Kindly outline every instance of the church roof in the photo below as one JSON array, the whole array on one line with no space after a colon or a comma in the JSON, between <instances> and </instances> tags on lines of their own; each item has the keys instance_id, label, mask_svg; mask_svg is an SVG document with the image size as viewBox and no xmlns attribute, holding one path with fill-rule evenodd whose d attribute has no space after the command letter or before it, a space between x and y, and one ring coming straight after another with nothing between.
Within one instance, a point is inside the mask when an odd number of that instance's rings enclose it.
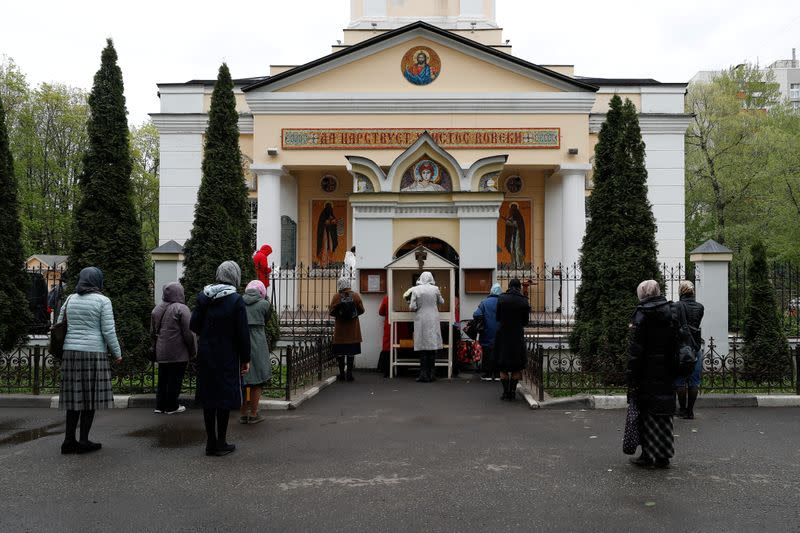
<instances>
[{"instance_id":1,"label":"church roof","mask_svg":"<svg viewBox=\"0 0 800 533\"><path fill-rule=\"evenodd\" d=\"M391 31L386 32L323 57L273 76L264 78L242 88L243 92L247 92L259 88L268 86L329 62L352 55L388 40L416 30L422 30L511 63L522 69L546 76L585 91L597 91L598 87L583 80L577 79L543 67L477 42L457 34L422 21L418 21Z\"/></svg>"},{"instance_id":2,"label":"church roof","mask_svg":"<svg viewBox=\"0 0 800 533\"><path fill-rule=\"evenodd\" d=\"M684 86L689 85L685 82L673 83L664 83L651 78L611 78L589 77L577 76L576 79L597 86Z\"/></svg>"}]
</instances>

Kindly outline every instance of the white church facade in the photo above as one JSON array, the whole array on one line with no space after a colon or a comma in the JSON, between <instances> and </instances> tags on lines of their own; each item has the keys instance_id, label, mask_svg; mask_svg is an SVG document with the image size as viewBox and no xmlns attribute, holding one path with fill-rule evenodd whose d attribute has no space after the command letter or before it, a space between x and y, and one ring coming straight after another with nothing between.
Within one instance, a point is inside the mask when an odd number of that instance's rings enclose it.
<instances>
[{"instance_id":1,"label":"white church facade","mask_svg":"<svg viewBox=\"0 0 800 533\"><path fill-rule=\"evenodd\" d=\"M462 317L469 315L483 296L467 289L469 275L495 280L498 269L522 270L577 263L585 226L585 198L591 194L593 149L611 97L615 94L631 99L638 109L646 153L649 194L656 220L659 261L669 264L684 263L684 135L689 119L684 110L685 83L662 83L649 79L607 79L576 76L571 65L536 65L513 55L494 17L494 0L351 0L351 23L331 54L299 66L273 66L269 75L235 80L241 148L248 177L257 245L269 244L278 267L334 267L342 263L345 252L355 246L358 269L375 275L403 254L422 244L458 265L456 282ZM186 83L159 83L161 110L151 116L160 133L160 245L156 259L180 258L180 246L190 235L201 170L203 138L214 80L194 80ZM356 278L368 311L362 323L365 338L364 353L377 359L382 328L377 309L386 287L367 287L368 276ZM157 285L180 276L179 267L157 272Z\"/></svg>"}]
</instances>

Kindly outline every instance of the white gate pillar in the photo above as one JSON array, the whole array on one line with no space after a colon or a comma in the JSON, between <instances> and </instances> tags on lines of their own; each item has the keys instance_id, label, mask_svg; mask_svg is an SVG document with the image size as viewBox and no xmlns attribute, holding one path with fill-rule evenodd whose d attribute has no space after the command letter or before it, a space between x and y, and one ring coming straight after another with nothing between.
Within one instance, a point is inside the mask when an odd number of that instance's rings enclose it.
<instances>
[{"instance_id":1,"label":"white gate pillar","mask_svg":"<svg viewBox=\"0 0 800 533\"><path fill-rule=\"evenodd\" d=\"M579 261L581 248L586 226L585 196L587 174L591 169L591 165L584 163L561 164L556 171L561 177L562 183L561 226L563 275L575 278L575 267ZM562 314L569 315L574 314L575 296L580 282L564 282L561 299L562 307Z\"/></svg>"},{"instance_id":2,"label":"white gate pillar","mask_svg":"<svg viewBox=\"0 0 800 533\"><path fill-rule=\"evenodd\" d=\"M728 309L729 265L732 259L733 251L713 240L709 240L690 252L690 259L695 265L696 280L695 282L696 300L704 306L705 310L701 328L703 337L707 343L710 338L714 339L715 349L717 354L724 357L729 353L728 330Z\"/></svg>"},{"instance_id":3,"label":"white gate pillar","mask_svg":"<svg viewBox=\"0 0 800 533\"><path fill-rule=\"evenodd\" d=\"M282 165L267 164L251 165L251 170L256 173L257 183L258 213L256 235L256 243L258 249L264 244L269 244L272 248L272 262L280 264L281 252L281 177L289 173Z\"/></svg>"}]
</instances>

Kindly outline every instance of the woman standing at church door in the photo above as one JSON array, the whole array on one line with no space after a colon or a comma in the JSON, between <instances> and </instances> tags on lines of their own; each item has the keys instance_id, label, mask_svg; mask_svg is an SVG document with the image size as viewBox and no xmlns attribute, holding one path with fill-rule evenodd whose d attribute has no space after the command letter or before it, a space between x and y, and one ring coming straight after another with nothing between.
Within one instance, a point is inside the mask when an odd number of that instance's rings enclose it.
<instances>
[{"instance_id":1,"label":"woman standing at church door","mask_svg":"<svg viewBox=\"0 0 800 533\"><path fill-rule=\"evenodd\" d=\"M443 348L439 316L438 305L443 304L444 300L430 272L425 271L420 276L415 287L410 289L410 309L416 313L414 321L414 349L420 356L420 373L417 381L422 382L435 381L434 369L436 352Z\"/></svg>"}]
</instances>

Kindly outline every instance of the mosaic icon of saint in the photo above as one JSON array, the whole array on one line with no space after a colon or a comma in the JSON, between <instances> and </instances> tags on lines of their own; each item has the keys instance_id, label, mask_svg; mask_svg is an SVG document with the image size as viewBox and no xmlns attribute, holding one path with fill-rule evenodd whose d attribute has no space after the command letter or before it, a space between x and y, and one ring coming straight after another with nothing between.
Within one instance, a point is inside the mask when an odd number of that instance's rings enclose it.
<instances>
[{"instance_id":1,"label":"mosaic icon of saint","mask_svg":"<svg viewBox=\"0 0 800 533\"><path fill-rule=\"evenodd\" d=\"M316 256L321 266L327 266L334 256L339 244L338 235L338 220L335 215L333 209L333 205L327 201L319 216L316 229L317 242L316 251Z\"/></svg>"},{"instance_id":2,"label":"mosaic icon of saint","mask_svg":"<svg viewBox=\"0 0 800 533\"><path fill-rule=\"evenodd\" d=\"M523 268L525 259L525 237L526 231L524 219L517 203L511 203L508 216L504 217L505 227L505 235L504 244L511 257L511 268Z\"/></svg>"},{"instance_id":3,"label":"mosaic icon of saint","mask_svg":"<svg viewBox=\"0 0 800 533\"><path fill-rule=\"evenodd\" d=\"M414 60L412 64L406 66L404 72L405 78L410 82L416 85L426 85L435 80L439 72L432 68L430 64L430 56L427 51L420 49L415 52L413 56Z\"/></svg>"},{"instance_id":4,"label":"mosaic icon of saint","mask_svg":"<svg viewBox=\"0 0 800 533\"><path fill-rule=\"evenodd\" d=\"M439 168L433 161L425 159L416 164L413 175L414 179L413 183L402 189L403 192L407 191L412 192L446 192L446 189L438 183L439 179Z\"/></svg>"}]
</instances>

